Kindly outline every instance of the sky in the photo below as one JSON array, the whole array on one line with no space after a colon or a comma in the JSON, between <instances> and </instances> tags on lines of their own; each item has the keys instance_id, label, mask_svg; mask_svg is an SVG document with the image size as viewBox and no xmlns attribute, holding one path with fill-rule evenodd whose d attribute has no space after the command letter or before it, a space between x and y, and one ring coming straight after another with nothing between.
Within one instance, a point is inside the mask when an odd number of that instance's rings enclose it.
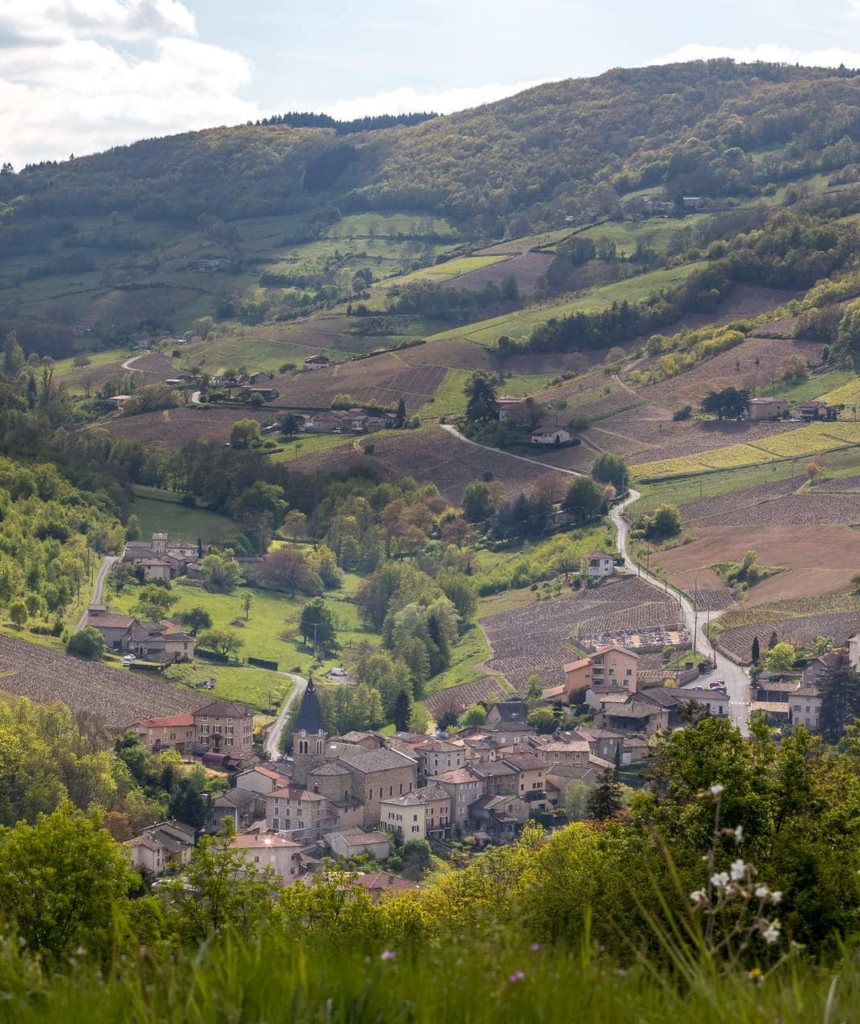
<instances>
[{"instance_id":1,"label":"sky","mask_svg":"<svg viewBox=\"0 0 860 1024\"><path fill-rule=\"evenodd\" d=\"M677 0L544 0L380 0L360 5L350 0L299 3L295 0L191 0L0 0L0 160L19 168L26 163L90 153L144 138L251 120L289 110L323 111L345 120L367 114L428 110L447 113L499 99L541 82L595 75L608 69L721 56L860 68L860 0L723 0L709 5Z\"/></svg>"}]
</instances>

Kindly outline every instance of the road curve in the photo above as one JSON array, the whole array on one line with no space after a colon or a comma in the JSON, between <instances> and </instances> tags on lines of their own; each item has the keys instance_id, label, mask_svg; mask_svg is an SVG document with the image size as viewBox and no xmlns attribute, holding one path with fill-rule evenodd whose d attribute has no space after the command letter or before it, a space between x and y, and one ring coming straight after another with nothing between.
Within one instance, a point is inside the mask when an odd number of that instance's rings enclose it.
<instances>
[{"instance_id":1,"label":"road curve","mask_svg":"<svg viewBox=\"0 0 860 1024\"><path fill-rule=\"evenodd\" d=\"M280 755L280 739L290 710L294 702L303 695L307 685L307 679L296 674L283 672L279 672L277 674L286 676L295 682L295 686L281 709L277 718L266 738L264 748L273 761Z\"/></svg>"},{"instance_id":2,"label":"road curve","mask_svg":"<svg viewBox=\"0 0 860 1024\"><path fill-rule=\"evenodd\" d=\"M704 633L702 615L697 616L694 606L683 592L645 571L633 561L628 552L628 538L629 526L623 515L624 510L640 497L639 493L631 489L626 499L611 511L610 518L616 529L618 550L624 558L626 567L656 588L670 594L680 602L686 625L691 635L695 637L695 647L698 652L710 658L716 665L715 677L725 680L729 701L729 715L734 724L738 726L744 735L748 735L750 693L749 678L745 670L715 650Z\"/></svg>"},{"instance_id":3,"label":"road curve","mask_svg":"<svg viewBox=\"0 0 860 1024\"><path fill-rule=\"evenodd\" d=\"M688 630L696 640L695 649L709 658L716 666L714 678L725 680L729 701L729 716L744 735L748 735L750 692L749 676L745 670L715 650L705 634L703 616L697 616L692 603L683 592L641 569L629 555L627 546L628 526L622 512L640 497L639 492L629 489L627 498L612 509L610 519L616 530L618 550L624 558L626 567L655 588L673 595L680 603ZM538 460L513 454L500 449L488 449L511 458L576 477L585 475L575 471L551 466ZM443 424L442 428L466 443L481 448L487 447L467 438L451 425ZM712 621L716 616L712 613Z\"/></svg>"},{"instance_id":4,"label":"road curve","mask_svg":"<svg viewBox=\"0 0 860 1024\"><path fill-rule=\"evenodd\" d=\"M103 556L95 580L93 592L89 604L96 604L101 603L106 576L112 566L119 561L119 556ZM82 614L75 627L74 632L77 632L84 628L87 619L88 609L85 609Z\"/></svg>"},{"instance_id":5,"label":"road curve","mask_svg":"<svg viewBox=\"0 0 860 1024\"><path fill-rule=\"evenodd\" d=\"M131 357L122 363L122 368L128 371L134 372L135 368L132 364L134 364L141 356L139 355Z\"/></svg>"}]
</instances>

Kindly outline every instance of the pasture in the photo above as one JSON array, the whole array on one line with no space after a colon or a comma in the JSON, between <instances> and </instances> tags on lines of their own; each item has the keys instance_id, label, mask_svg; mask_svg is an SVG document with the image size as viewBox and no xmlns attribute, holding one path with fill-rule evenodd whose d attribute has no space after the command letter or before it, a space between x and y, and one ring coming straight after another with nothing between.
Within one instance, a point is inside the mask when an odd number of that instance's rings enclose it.
<instances>
[{"instance_id":1,"label":"pasture","mask_svg":"<svg viewBox=\"0 0 860 1024\"><path fill-rule=\"evenodd\" d=\"M177 502L142 496L137 490L132 500L130 511L139 518L141 525L141 537L146 538L155 532L167 532L172 539L186 539L196 542L199 537L204 543L220 539L236 527L235 522L227 517L203 508L189 508Z\"/></svg>"}]
</instances>

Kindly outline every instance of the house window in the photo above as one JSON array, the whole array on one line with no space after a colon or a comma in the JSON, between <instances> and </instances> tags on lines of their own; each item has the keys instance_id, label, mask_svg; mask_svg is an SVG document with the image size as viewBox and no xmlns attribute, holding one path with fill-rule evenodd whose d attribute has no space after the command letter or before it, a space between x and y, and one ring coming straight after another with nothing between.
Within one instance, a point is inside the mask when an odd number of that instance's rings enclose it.
<instances>
[{"instance_id":1,"label":"house window","mask_svg":"<svg viewBox=\"0 0 860 1024\"><path fill-rule=\"evenodd\" d=\"M420 827L418 826L413 826L411 832L416 833L420 832Z\"/></svg>"}]
</instances>

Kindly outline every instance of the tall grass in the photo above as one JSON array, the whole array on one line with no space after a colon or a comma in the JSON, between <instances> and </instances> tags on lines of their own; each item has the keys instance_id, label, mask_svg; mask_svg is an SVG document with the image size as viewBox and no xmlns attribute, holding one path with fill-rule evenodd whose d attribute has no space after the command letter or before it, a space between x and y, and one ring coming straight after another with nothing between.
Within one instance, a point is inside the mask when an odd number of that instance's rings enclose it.
<instances>
[{"instance_id":1,"label":"tall grass","mask_svg":"<svg viewBox=\"0 0 860 1024\"><path fill-rule=\"evenodd\" d=\"M860 998L859 974L849 968L835 974L804 963L788 965L759 982L742 973L720 978L702 968L679 979L645 964L622 971L584 947L579 950L531 949L510 933L462 937L446 946L409 957L395 950L392 957L379 950L371 956L299 944L280 932L248 944L236 936L192 954L163 959L143 952L104 977L82 960L64 977L41 982L11 953L0 966L0 1019L5 1021L104 1024L218 1024L246 1022L380 1022L497 1024L510 1021L551 1022L637 1022L641 1024L729 1024L855 1020Z\"/></svg>"}]
</instances>

